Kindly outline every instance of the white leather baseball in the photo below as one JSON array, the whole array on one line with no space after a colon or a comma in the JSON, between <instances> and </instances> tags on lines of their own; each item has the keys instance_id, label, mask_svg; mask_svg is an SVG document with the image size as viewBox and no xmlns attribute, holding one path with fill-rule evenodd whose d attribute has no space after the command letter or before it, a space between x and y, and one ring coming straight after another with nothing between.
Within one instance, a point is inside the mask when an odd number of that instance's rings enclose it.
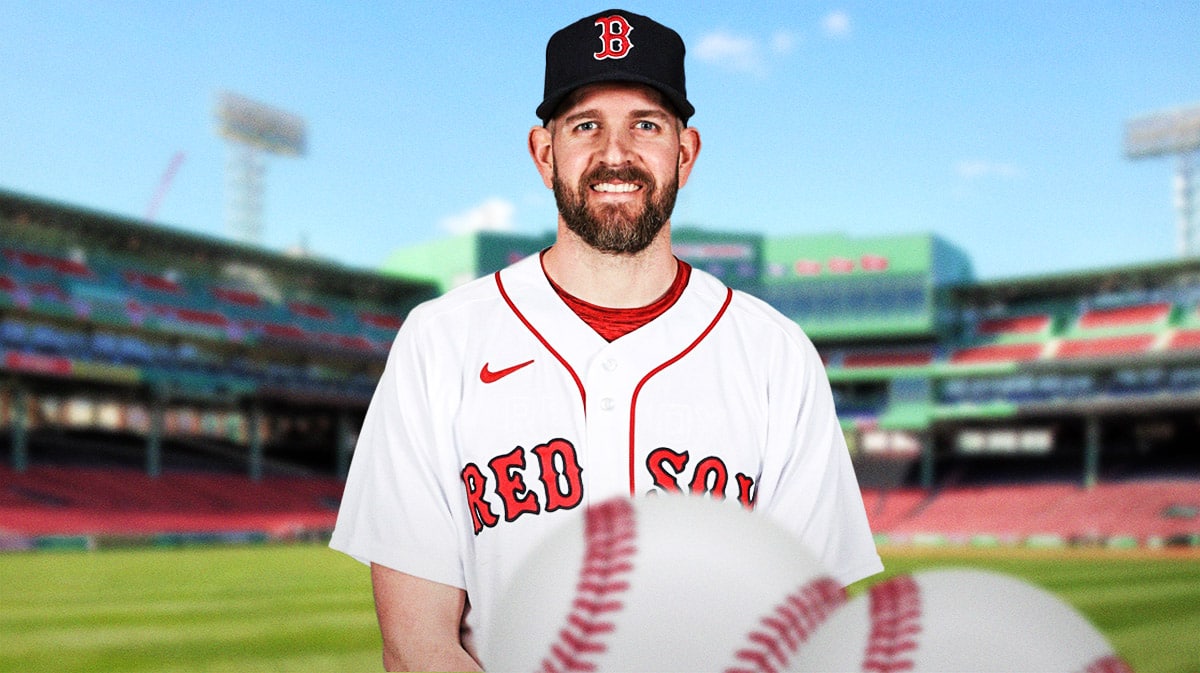
<instances>
[{"instance_id":1,"label":"white leather baseball","mask_svg":"<svg viewBox=\"0 0 1200 673\"><path fill-rule=\"evenodd\" d=\"M600 503L548 537L521 565L517 578L502 592L481 658L486 669L497 671L744 671L782 670L815 627L846 601L844 592L796 538L763 515L747 512L736 504L686 496L659 496L632 500L623 498Z\"/></svg>"},{"instance_id":2,"label":"white leather baseball","mask_svg":"<svg viewBox=\"0 0 1200 673\"><path fill-rule=\"evenodd\" d=\"M1107 640L1074 608L1051 593L1015 577L989 571L947 568L902 575L873 585L870 591L855 597L817 629L803 649L793 658L793 670L810 671L930 672L934 671L983 672L1131 673L1128 665L1115 655Z\"/></svg>"}]
</instances>

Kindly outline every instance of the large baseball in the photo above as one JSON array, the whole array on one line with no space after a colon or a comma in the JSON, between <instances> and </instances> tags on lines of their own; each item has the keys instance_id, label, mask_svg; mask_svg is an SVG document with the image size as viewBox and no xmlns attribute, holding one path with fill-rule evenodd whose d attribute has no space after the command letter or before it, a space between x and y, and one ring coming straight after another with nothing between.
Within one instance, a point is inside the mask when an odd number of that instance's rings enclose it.
<instances>
[{"instance_id":1,"label":"large baseball","mask_svg":"<svg viewBox=\"0 0 1200 673\"><path fill-rule=\"evenodd\" d=\"M658 496L633 500L621 498L600 503L544 540L521 565L515 580L501 594L481 657L485 669L500 671L754 671L783 670L814 629L846 601L844 592L796 538L762 514L753 514L732 503L687 496Z\"/></svg>"},{"instance_id":2,"label":"large baseball","mask_svg":"<svg viewBox=\"0 0 1200 673\"><path fill-rule=\"evenodd\" d=\"M1008 575L971 569L937 569L898 576L873 586L868 592L853 598L818 629L793 661L795 671L931 672L935 671L984 672L1130 673L1129 667L1113 651L1106 639L1076 609L1045 590Z\"/></svg>"}]
</instances>

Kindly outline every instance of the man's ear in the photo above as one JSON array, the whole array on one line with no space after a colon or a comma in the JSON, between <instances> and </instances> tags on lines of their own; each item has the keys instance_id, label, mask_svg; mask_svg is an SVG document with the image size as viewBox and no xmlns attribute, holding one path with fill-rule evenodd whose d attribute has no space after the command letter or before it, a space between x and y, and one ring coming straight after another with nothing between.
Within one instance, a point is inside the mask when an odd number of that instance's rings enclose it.
<instances>
[{"instance_id":1,"label":"man's ear","mask_svg":"<svg viewBox=\"0 0 1200 673\"><path fill-rule=\"evenodd\" d=\"M541 126L535 126L530 130L528 140L528 147L530 155L547 188L553 189L554 161L552 142L552 133L548 128Z\"/></svg>"},{"instance_id":2,"label":"man's ear","mask_svg":"<svg viewBox=\"0 0 1200 673\"><path fill-rule=\"evenodd\" d=\"M679 187L683 187L686 183L701 149L701 141L699 131L692 127L684 127L680 134L680 144L678 165L679 179Z\"/></svg>"}]
</instances>

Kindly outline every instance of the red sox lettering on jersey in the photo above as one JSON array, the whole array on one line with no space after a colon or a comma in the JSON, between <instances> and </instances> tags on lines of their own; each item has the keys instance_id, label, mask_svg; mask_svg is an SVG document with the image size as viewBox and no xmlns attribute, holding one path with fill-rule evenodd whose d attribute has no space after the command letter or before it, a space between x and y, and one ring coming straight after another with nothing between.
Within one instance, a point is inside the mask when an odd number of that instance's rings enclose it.
<instances>
[{"instance_id":1,"label":"red sox lettering on jersey","mask_svg":"<svg viewBox=\"0 0 1200 673\"><path fill-rule=\"evenodd\" d=\"M601 28L601 33L600 37L602 44L601 50L593 55L596 60L624 58L634 46L630 39L630 34L633 30L629 23L623 16L616 15L602 17L596 20L595 24Z\"/></svg>"},{"instance_id":2,"label":"red sox lettering on jersey","mask_svg":"<svg viewBox=\"0 0 1200 673\"><path fill-rule=\"evenodd\" d=\"M511 522L523 515L573 509L583 501L584 491L583 471L575 447L568 440L557 438L531 449L534 459L528 461L525 448L519 446L505 454L494 457L486 464L491 477L473 462L466 465L461 474L475 534L496 526L500 521ZM667 493L683 493L685 488L692 494L707 495L719 500L727 498L730 473L725 461L715 455L704 458L690 466L690 453L662 447L649 452L644 464L655 488ZM753 509L753 478L740 472L733 476L737 500L748 509Z\"/></svg>"}]
</instances>

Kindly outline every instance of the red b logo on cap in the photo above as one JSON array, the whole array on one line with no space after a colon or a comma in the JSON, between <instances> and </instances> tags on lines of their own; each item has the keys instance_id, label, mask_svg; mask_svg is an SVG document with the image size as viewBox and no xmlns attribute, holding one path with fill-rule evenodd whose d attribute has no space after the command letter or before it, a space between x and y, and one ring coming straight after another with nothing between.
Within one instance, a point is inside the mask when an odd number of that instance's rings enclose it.
<instances>
[{"instance_id":1,"label":"red b logo on cap","mask_svg":"<svg viewBox=\"0 0 1200 673\"><path fill-rule=\"evenodd\" d=\"M619 15L615 15L607 17L602 17L596 20L595 25L600 26L602 46L600 51L594 54L595 60L602 60L607 58L620 59L625 57L634 46L629 38L632 28L624 17Z\"/></svg>"}]
</instances>

